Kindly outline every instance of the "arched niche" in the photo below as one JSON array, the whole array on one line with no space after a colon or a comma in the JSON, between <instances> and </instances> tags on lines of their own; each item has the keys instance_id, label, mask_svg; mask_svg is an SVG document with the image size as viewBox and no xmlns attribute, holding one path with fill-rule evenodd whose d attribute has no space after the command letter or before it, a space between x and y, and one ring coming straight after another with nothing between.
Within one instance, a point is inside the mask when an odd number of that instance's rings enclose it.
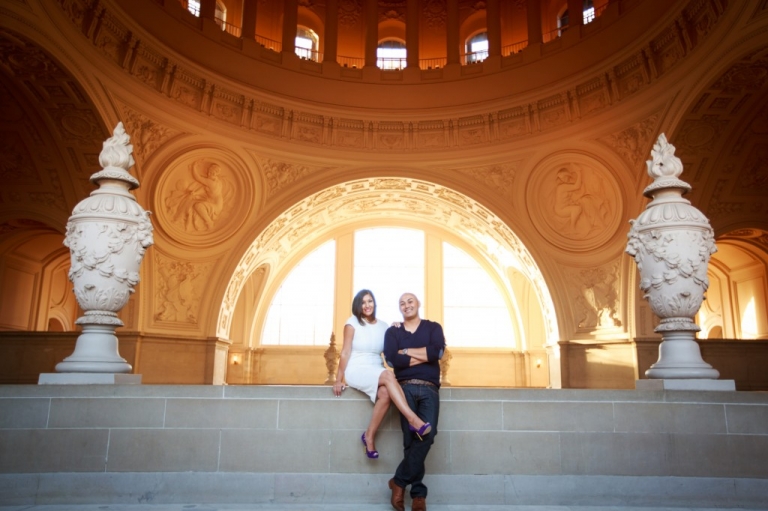
<instances>
[{"instance_id":1,"label":"arched niche","mask_svg":"<svg viewBox=\"0 0 768 511\"><path fill-rule=\"evenodd\" d=\"M534 296L536 301L527 300L527 306L536 306L543 320L545 345L556 347L559 337L553 301L540 270L530 253L513 231L493 213L467 196L435 183L406 178L381 177L348 181L317 192L284 211L259 234L244 253L230 279L220 307L217 324L217 337L230 339L233 318L239 297L252 274L260 268L270 267L267 282L260 284L268 288L280 279L306 253L321 240L327 239L340 230L385 221L402 225L424 225L450 233L465 247L470 248L504 281L518 301ZM528 286L522 286L508 277L511 272L528 282ZM526 289L527 296L516 296L516 289Z\"/></svg>"}]
</instances>

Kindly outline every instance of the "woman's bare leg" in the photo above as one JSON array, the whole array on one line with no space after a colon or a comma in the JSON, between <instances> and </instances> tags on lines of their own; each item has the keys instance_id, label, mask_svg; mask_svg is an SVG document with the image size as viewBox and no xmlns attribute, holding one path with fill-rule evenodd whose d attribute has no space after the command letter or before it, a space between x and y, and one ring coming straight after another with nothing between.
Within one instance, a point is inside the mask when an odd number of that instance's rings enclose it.
<instances>
[{"instance_id":1,"label":"woman's bare leg","mask_svg":"<svg viewBox=\"0 0 768 511\"><path fill-rule=\"evenodd\" d=\"M409 406L403 392L392 371L386 370L381 373L379 380L379 385L387 388L390 399L395 405L411 426L417 429L424 425L424 422Z\"/></svg>"},{"instance_id":2,"label":"woman's bare leg","mask_svg":"<svg viewBox=\"0 0 768 511\"><path fill-rule=\"evenodd\" d=\"M371 451L375 450L375 438L377 431L385 416L389 408L391 401L388 390L385 386L379 386L377 392L377 398L373 408L372 415L367 429L365 435L368 450Z\"/></svg>"}]
</instances>

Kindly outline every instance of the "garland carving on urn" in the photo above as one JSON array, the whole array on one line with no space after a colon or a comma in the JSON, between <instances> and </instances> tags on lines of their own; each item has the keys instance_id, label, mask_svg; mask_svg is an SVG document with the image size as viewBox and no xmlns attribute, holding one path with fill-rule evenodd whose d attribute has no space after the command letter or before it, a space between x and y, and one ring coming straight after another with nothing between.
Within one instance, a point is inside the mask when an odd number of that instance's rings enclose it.
<instances>
[{"instance_id":1,"label":"garland carving on urn","mask_svg":"<svg viewBox=\"0 0 768 511\"><path fill-rule=\"evenodd\" d=\"M659 359L645 374L650 378L717 378L719 373L703 360L693 334L701 329L694 321L694 317L700 308L708 287L707 268L710 257L716 250L713 231L706 217L687 200L681 196L691 190L690 185L678 179L683 170L682 162L675 154L675 148L662 133L652 149L652 160L647 161L648 173L655 181L644 190L644 195L653 199L636 220L632 220L626 252L635 258L640 275L640 287L652 310L661 320L655 331L662 334Z\"/></svg>"}]
</instances>

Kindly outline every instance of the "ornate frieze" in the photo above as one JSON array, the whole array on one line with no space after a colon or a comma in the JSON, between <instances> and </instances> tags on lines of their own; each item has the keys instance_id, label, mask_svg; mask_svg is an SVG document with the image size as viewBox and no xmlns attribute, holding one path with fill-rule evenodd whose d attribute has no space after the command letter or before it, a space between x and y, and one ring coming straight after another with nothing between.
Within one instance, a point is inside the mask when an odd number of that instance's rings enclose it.
<instances>
[{"instance_id":1,"label":"ornate frieze","mask_svg":"<svg viewBox=\"0 0 768 511\"><path fill-rule=\"evenodd\" d=\"M116 49L108 52L103 45L100 51L117 65L124 67L126 59L132 62L128 68L133 76L155 90L165 92L179 103L225 122L269 136L286 137L303 143L382 151L435 151L450 148L492 143L565 126L578 118L604 109L616 100L622 100L636 93L670 70L707 36L723 13L714 2L691 0L677 19L638 52L617 65L599 71L568 90L522 105L513 105L501 110L480 113L477 118L448 121L441 136L437 129L426 133L412 129L420 124L406 119L391 121L408 127L401 135L384 129L368 135L366 128L375 132L376 121L368 119L347 119L323 116L274 104L264 109L261 100L236 92L226 92L207 78L197 77L183 65L173 63L149 42L135 41L109 10L100 4L97 42L101 33L109 34ZM339 0L339 26L358 25L362 17L362 3L358 0ZM438 26L446 15L444 2L428 0L422 3L422 11L430 26ZM405 3L401 0L379 1L379 16L399 19L405 16ZM765 79L765 66L754 65L730 77L732 81ZM485 2L470 3L470 9L485 9ZM525 1L516 0L517 9L525 9ZM92 14L72 18L75 24ZM247 105L253 105L253 115L247 115ZM71 2L61 0L63 8L68 9ZM87 37L89 29L82 26L82 30ZM345 122L346 129L338 129ZM321 119L308 121L313 116Z\"/></svg>"}]
</instances>

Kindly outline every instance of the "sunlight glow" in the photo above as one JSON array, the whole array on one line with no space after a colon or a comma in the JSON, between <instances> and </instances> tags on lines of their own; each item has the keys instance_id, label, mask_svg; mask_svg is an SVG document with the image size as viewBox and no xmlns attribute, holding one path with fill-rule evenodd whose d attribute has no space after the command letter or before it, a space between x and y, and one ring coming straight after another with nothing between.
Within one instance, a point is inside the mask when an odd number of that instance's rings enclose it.
<instances>
[{"instance_id":1,"label":"sunlight glow","mask_svg":"<svg viewBox=\"0 0 768 511\"><path fill-rule=\"evenodd\" d=\"M501 347L513 349L516 345L513 326L507 305L498 287L487 272L477 261L462 250L443 242L443 268L444 328L447 342L450 346L467 347Z\"/></svg>"},{"instance_id":2,"label":"sunlight glow","mask_svg":"<svg viewBox=\"0 0 768 511\"><path fill-rule=\"evenodd\" d=\"M400 228L374 228L356 231L354 241L354 260L353 293L365 288L371 290L375 296L377 307L377 317L388 323L403 320L399 309L399 297L406 292L414 293L421 302L420 315L424 318L424 253L425 237L423 231Z\"/></svg>"},{"instance_id":3,"label":"sunlight glow","mask_svg":"<svg viewBox=\"0 0 768 511\"><path fill-rule=\"evenodd\" d=\"M749 339L753 339L758 337L758 325L756 305L754 296L752 297L744 310L741 320L741 330L742 338Z\"/></svg>"},{"instance_id":4,"label":"sunlight glow","mask_svg":"<svg viewBox=\"0 0 768 511\"><path fill-rule=\"evenodd\" d=\"M262 345L328 345L333 329L333 318L335 275L335 240L329 240L303 259L291 271L275 295L269 308L261 340Z\"/></svg>"}]
</instances>

